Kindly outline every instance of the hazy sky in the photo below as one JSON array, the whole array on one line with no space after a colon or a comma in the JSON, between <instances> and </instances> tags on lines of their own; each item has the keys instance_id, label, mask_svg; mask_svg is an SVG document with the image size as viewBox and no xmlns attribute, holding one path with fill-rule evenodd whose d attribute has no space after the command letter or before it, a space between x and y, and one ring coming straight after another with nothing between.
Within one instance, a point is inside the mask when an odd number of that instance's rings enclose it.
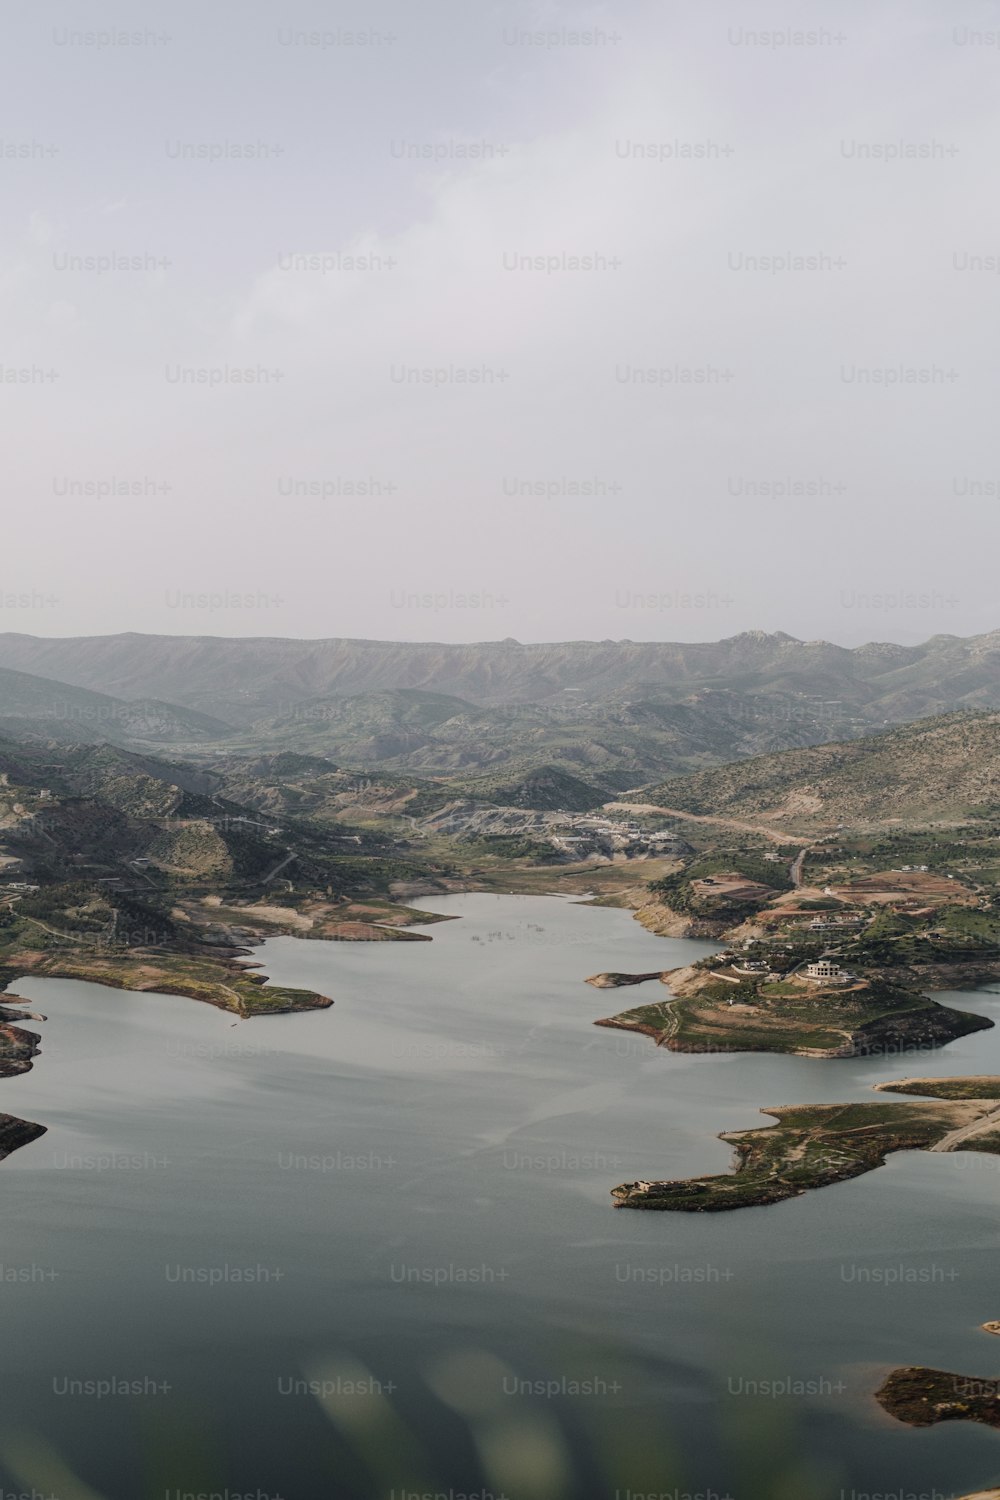
<instances>
[{"instance_id":1,"label":"hazy sky","mask_svg":"<svg viewBox=\"0 0 1000 1500\"><path fill-rule=\"evenodd\" d=\"M422 639L714 639L753 627L856 644L998 628L998 310L1000 306L1000 4L944 0L833 4L639 0L604 6L430 0L351 6L297 0L154 4L5 0L1 58L0 410L5 484L0 629L51 635L125 630Z\"/></svg>"}]
</instances>

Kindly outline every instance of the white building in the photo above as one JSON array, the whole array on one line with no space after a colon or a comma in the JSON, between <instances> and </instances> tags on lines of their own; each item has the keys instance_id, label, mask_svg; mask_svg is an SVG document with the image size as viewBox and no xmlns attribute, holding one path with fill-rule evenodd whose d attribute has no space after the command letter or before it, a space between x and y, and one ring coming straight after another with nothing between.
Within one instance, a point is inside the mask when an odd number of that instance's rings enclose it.
<instances>
[{"instance_id":1,"label":"white building","mask_svg":"<svg viewBox=\"0 0 1000 1500\"><path fill-rule=\"evenodd\" d=\"M816 982L826 982L843 983L852 977L837 964L828 959L820 959L806 966L805 975L807 979Z\"/></svg>"}]
</instances>

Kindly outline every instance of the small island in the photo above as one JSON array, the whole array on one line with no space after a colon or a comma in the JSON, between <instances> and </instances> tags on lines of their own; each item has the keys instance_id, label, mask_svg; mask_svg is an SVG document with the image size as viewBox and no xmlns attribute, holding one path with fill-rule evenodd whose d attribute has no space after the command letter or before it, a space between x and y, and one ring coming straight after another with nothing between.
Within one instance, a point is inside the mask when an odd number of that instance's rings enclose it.
<instances>
[{"instance_id":1,"label":"small island","mask_svg":"<svg viewBox=\"0 0 1000 1500\"><path fill-rule=\"evenodd\" d=\"M645 973L628 973L611 971L590 976L585 982L597 988L609 988L628 987L654 980L662 980L666 977L662 971L656 971Z\"/></svg>"},{"instance_id":2,"label":"small island","mask_svg":"<svg viewBox=\"0 0 1000 1500\"><path fill-rule=\"evenodd\" d=\"M1000 1379L967 1376L920 1366L900 1368L892 1372L876 1393L876 1399L885 1410L902 1422L914 1427L929 1427L943 1422L968 1420L1000 1429Z\"/></svg>"}]
</instances>

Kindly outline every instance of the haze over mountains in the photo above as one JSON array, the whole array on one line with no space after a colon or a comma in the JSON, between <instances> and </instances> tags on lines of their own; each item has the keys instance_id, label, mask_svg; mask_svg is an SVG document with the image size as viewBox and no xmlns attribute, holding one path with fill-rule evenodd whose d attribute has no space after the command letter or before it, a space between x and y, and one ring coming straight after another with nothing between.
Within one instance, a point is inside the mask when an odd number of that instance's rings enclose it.
<instances>
[{"instance_id":1,"label":"haze over mountains","mask_svg":"<svg viewBox=\"0 0 1000 1500\"><path fill-rule=\"evenodd\" d=\"M183 755L294 750L322 756L340 764L448 778L551 765L611 792L754 755L855 737L886 725L959 710L1000 707L1000 631L968 639L939 635L917 647L878 642L850 650L824 641L803 642L783 633L748 632L716 643L573 642L524 645L512 640L461 645L369 641L124 635L50 639L11 633L0 635L0 733L82 743L106 742L132 748L172 746Z\"/></svg>"},{"instance_id":2,"label":"haze over mountains","mask_svg":"<svg viewBox=\"0 0 1000 1500\"><path fill-rule=\"evenodd\" d=\"M77 743L188 743L223 738L232 731L228 724L196 711L146 697L128 700L26 673L0 668L0 732L15 735L32 726L50 738Z\"/></svg>"},{"instance_id":3,"label":"haze over mountains","mask_svg":"<svg viewBox=\"0 0 1000 1500\"><path fill-rule=\"evenodd\" d=\"M525 644L512 640L457 645L366 640L160 636L135 634L50 639L14 633L0 634L0 665L128 699L151 696L244 724L310 699L407 688L462 697L481 704L544 702L568 690L598 697L707 684L759 691L798 691L880 705L885 717L902 718L985 702L1000 691L1000 630L968 639L941 634L916 647L879 642L848 649L823 641L803 642L783 633L747 632L715 643L576 642Z\"/></svg>"}]
</instances>

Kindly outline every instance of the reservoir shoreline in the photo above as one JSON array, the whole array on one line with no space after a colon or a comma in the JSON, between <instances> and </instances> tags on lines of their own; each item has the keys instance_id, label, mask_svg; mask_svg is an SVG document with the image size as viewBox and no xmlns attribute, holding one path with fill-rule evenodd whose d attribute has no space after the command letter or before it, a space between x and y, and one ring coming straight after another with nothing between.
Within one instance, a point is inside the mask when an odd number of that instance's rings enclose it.
<instances>
[{"instance_id":1,"label":"reservoir shoreline","mask_svg":"<svg viewBox=\"0 0 1000 1500\"><path fill-rule=\"evenodd\" d=\"M212 1421L265 1430L276 1372L306 1371L348 1356L405 1391L436 1461L449 1447L419 1372L465 1348L453 1329L474 1327L473 1349L502 1362L526 1386L555 1379L568 1390L580 1369L624 1385L627 1408L610 1395L537 1403L572 1464L571 1493L589 1500L602 1497L599 1430L632 1410L665 1473L693 1477L686 1487L764 1500L769 1486L737 1483L747 1462L727 1453L719 1430L744 1405L727 1396L727 1374L767 1375L757 1350L805 1380L820 1370L837 1381L845 1349L886 1371L910 1352L896 1347L907 1308L881 1287L838 1283L835 1262L863 1245L876 1266L946 1254L953 1230L955 1202L929 1194L927 1179L900 1200L900 1156L889 1167L898 1199L890 1215L877 1212L864 1178L762 1215L675 1215L668 1235L641 1215L607 1214L608 1188L629 1169L723 1170L716 1132L759 1124L758 1100L884 1098L870 1093L875 1080L919 1071L902 1058L831 1060L748 1054L694 1058L593 1026L583 976L603 963L617 971L676 966L710 946L653 938L622 912L529 897L455 896L434 943L337 945L274 937L253 955L281 983L337 995L331 1014L276 1015L268 1027L231 1027L237 1017L171 997L125 993L25 974L22 1008L47 1013L43 1049L32 1072L11 1080L10 1097L51 1128L50 1148L37 1141L10 1161L0 1183L5 1206L4 1264L60 1271L54 1289L10 1300L4 1330L21 1352L3 1383L10 1420L31 1421L108 1500L141 1493L141 1480L102 1471L113 1426L131 1434L139 1416L112 1403L79 1413L86 1422L65 1450L66 1405L48 1397L31 1371L88 1371L96 1319L106 1367L162 1370L178 1393L162 1409L202 1393L197 1362L211 1338L222 1350L212 1380ZM847 1488L973 1490L987 1471L964 1423L938 1430L933 1454L903 1428L904 1446L890 1449L859 1417L877 1382L846 1374L858 1399L789 1402L784 1418ZM290 1402L285 1427L253 1461L262 1488L312 1496L306 1463L345 1461L328 1417L314 1402ZM223 1266L233 1245L242 1260L282 1270L283 1281L244 1288L223 1280L210 1293L164 1284L163 1264ZM950 1369L976 1368L946 1334L953 1310L948 1286L919 1305L930 1346L912 1349ZM924 1072L1000 1072L997 1032L983 1032L930 1055ZM434 1471L435 1486L498 1491L489 1471ZM946 1173L973 1212L993 1180L988 1174ZM622 1488L649 1488L629 1454L616 1460ZM973 1265L963 1260L960 1286L983 1287L981 1319L995 1311ZM79 1325L67 1313L84 1287L93 1310ZM697 1389L699 1397L678 1420L672 1393ZM720 1323L732 1331L724 1349L704 1335ZM477 1284L447 1269L488 1268ZM806 1296L810 1319L786 1314ZM78 1236L81 1211L95 1227ZM239 1488L237 1458L225 1476ZM137 1227L121 1237L122 1212Z\"/></svg>"}]
</instances>

